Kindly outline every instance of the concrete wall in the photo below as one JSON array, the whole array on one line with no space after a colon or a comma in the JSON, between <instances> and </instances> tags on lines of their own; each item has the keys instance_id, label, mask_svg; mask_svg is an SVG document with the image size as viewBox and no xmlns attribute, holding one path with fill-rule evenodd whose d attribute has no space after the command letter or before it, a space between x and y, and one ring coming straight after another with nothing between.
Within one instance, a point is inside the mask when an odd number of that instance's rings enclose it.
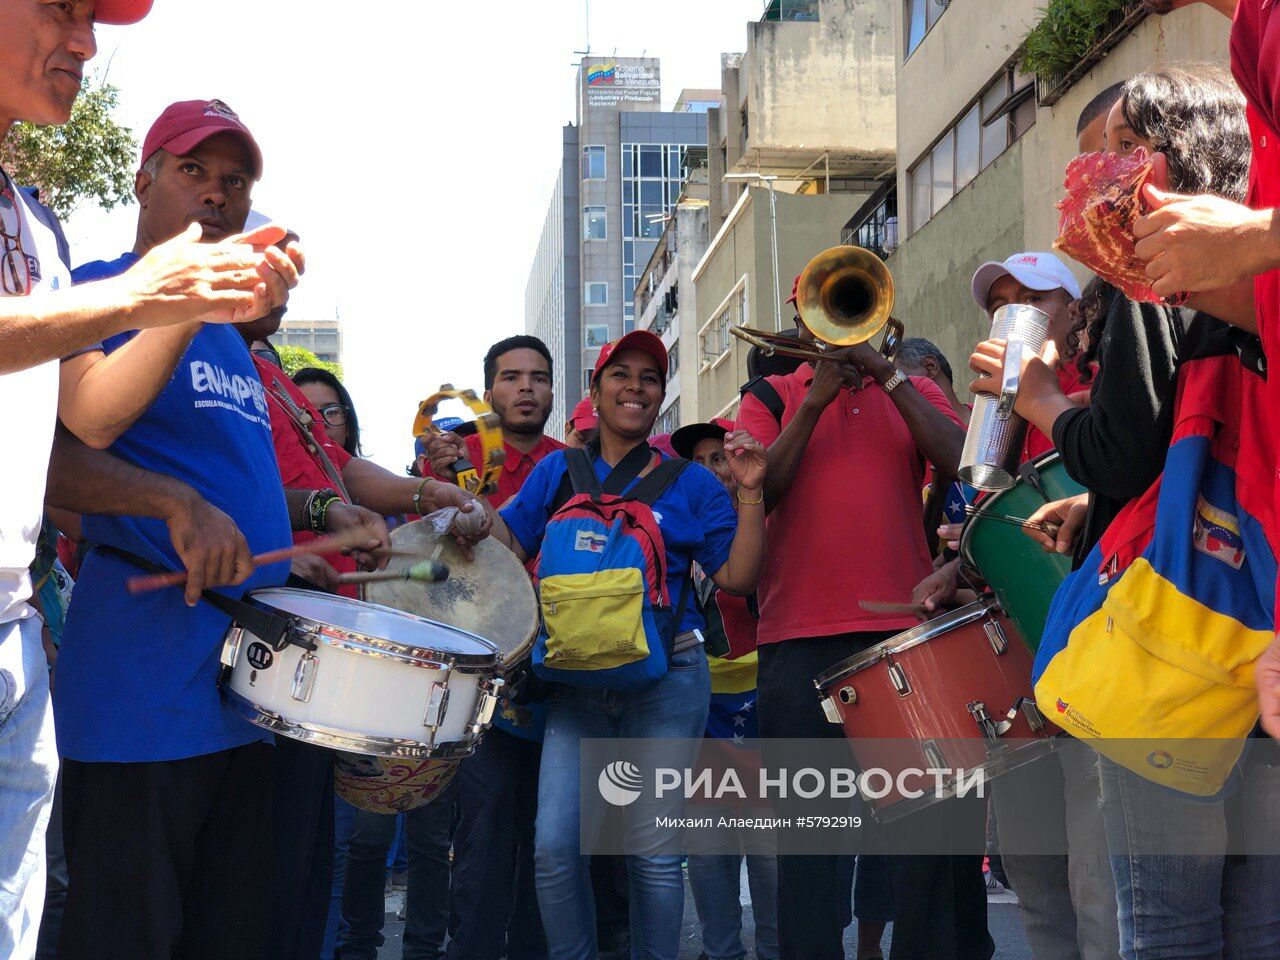
<instances>
[{"instance_id":1,"label":"concrete wall","mask_svg":"<svg viewBox=\"0 0 1280 960\"><path fill-rule=\"evenodd\" d=\"M696 316L693 337L709 321L740 278L746 274L747 325L768 330L775 329L771 234L768 190L752 186L744 208L718 238L695 274ZM793 279L816 253L839 242L840 229L869 194L839 194L812 196L777 194L780 298L788 297ZM698 419L706 421L736 401L738 389L747 380L746 359L749 347L734 338L729 355L699 376L697 387ZM787 327L793 316L787 304L782 303L782 325Z\"/></svg>"},{"instance_id":2,"label":"concrete wall","mask_svg":"<svg viewBox=\"0 0 1280 960\"><path fill-rule=\"evenodd\" d=\"M957 389L963 397L968 379L962 372L973 343L988 331L987 320L970 299L969 280L975 267L986 259L1002 259L1019 250L1049 250L1056 233L1063 170L1076 152L1075 129L1080 110L1100 91L1141 71L1165 65L1227 61L1228 20L1205 7L1196 7L1165 18L1148 17L1053 106L1038 109L1033 127L915 234L906 237L888 262L898 287L895 315L906 324L909 336L924 336L936 342L957 369ZM943 130L964 113L1003 64L1009 60L1038 15L1032 0L1007 0L996 18L988 0L954 0L898 72L899 219L909 223L910 197L905 171L929 148ZM896 43L902 49L902 8L897 9ZM1082 283L1089 278L1084 268L1067 261Z\"/></svg>"},{"instance_id":3,"label":"concrete wall","mask_svg":"<svg viewBox=\"0 0 1280 960\"><path fill-rule=\"evenodd\" d=\"M753 22L748 25L748 51L744 60L748 89L748 149L835 149L891 155L895 148L894 88L895 80L894 9L902 0L820 0L818 22Z\"/></svg>"},{"instance_id":4,"label":"concrete wall","mask_svg":"<svg viewBox=\"0 0 1280 960\"><path fill-rule=\"evenodd\" d=\"M989 259L1001 260L1024 247L1024 213L1022 201L1024 139L1016 143L886 260L895 281L895 316L905 324L907 337L924 336L939 346L957 371L966 369L968 353L989 327L984 314L975 306L970 293L970 280L978 265ZM956 387L960 392L968 378L958 372Z\"/></svg>"},{"instance_id":5,"label":"concrete wall","mask_svg":"<svg viewBox=\"0 0 1280 960\"><path fill-rule=\"evenodd\" d=\"M680 385L680 418L682 424L697 422L699 414L698 391L698 374L697 303L696 286L692 278L693 271L705 253L709 241L708 224L709 213L707 204L679 204L675 224L678 254L676 259L678 307L674 324L680 347L681 364L678 374Z\"/></svg>"}]
</instances>

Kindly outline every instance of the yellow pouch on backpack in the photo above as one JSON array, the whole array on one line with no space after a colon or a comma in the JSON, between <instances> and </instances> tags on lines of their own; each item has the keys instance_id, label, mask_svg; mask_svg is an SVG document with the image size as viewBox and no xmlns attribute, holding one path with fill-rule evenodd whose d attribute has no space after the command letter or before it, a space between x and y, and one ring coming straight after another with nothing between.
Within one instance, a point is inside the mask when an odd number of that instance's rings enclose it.
<instances>
[{"instance_id":1,"label":"yellow pouch on backpack","mask_svg":"<svg viewBox=\"0 0 1280 960\"><path fill-rule=\"evenodd\" d=\"M587 573L561 574L547 577L539 583L540 606L547 638L545 664L563 670L597 670L613 668L643 660L650 654L643 621L645 586L642 571L637 568L616 568Z\"/></svg>"}]
</instances>

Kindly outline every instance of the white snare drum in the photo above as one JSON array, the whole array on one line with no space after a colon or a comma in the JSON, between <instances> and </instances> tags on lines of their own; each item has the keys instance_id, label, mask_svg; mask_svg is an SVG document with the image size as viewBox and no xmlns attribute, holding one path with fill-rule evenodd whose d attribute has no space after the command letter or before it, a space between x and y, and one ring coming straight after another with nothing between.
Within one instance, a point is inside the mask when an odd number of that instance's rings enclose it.
<instances>
[{"instance_id":1,"label":"white snare drum","mask_svg":"<svg viewBox=\"0 0 1280 960\"><path fill-rule=\"evenodd\" d=\"M240 623L233 623L224 640L222 692L228 706L255 725L285 736L342 750L374 756L418 759L460 757L471 753L490 720L502 681L495 678L498 657L495 645L467 632L396 610L343 597L289 588L270 588L251 592L245 600L288 621L288 643L277 651Z\"/></svg>"}]
</instances>

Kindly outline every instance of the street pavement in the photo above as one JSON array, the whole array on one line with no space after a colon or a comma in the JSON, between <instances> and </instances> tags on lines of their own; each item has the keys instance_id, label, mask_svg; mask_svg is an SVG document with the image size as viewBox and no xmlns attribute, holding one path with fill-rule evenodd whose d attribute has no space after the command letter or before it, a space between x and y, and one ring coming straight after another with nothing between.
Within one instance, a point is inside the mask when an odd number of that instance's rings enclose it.
<instances>
[{"instance_id":1,"label":"street pavement","mask_svg":"<svg viewBox=\"0 0 1280 960\"><path fill-rule=\"evenodd\" d=\"M988 897L989 917L989 928L996 945L995 960L1033 960L1026 940L1018 913L1016 897L1008 891ZM387 921L384 930L386 941L379 954L379 960L402 960L404 923L396 918L403 905L403 893L396 893L387 897ZM701 950L701 938L693 902L686 882L686 897L680 960L696 960ZM749 901L744 874L742 901L744 905L744 943L748 950L748 956L754 958L752 950L753 925L750 918ZM851 925L846 932L846 949L848 958L856 957L856 927ZM883 946L887 956L892 927L885 935Z\"/></svg>"}]
</instances>

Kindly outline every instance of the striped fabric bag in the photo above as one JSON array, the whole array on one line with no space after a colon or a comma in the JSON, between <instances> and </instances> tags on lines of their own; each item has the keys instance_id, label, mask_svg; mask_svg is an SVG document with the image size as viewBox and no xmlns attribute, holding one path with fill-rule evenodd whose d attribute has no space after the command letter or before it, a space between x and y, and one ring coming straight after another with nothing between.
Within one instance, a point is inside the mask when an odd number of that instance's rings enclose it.
<instances>
[{"instance_id":1,"label":"striped fabric bag","mask_svg":"<svg viewBox=\"0 0 1280 960\"><path fill-rule=\"evenodd\" d=\"M1127 505L1079 569L1064 582L1055 596L1033 671L1037 704L1054 723L1116 762L1154 782L1191 795L1213 798L1226 787L1258 716L1253 676L1255 662L1273 638L1276 564L1272 502L1273 450L1263 421L1263 379L1243 367L1235 353L1187 361L1180 370L1172 441L1161 476L1144 495Z\"/></svg>"}]
</instances>

